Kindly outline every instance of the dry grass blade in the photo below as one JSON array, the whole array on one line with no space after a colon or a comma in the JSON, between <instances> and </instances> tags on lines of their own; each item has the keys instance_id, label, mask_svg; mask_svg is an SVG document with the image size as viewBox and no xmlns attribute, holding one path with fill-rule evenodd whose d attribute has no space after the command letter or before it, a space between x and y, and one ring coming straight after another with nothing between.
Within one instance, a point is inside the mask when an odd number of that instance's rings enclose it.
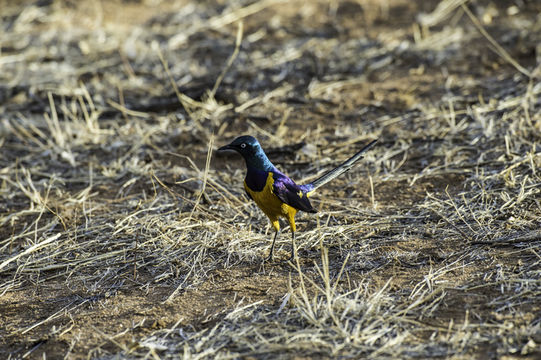
<instances>
[{"instance_id":1,"label":"dry grass blade","mask_svg":"<svg viewBox=\"0 0 541 360\"><path fill-rule=\"evenodd\" d=\"M243 35L243 23L241 20L238 25L234 51L228 60L226 65L220 74L215 83L209 94L209 98L214 99L217 90L222 82L225 75L235 60L239 53Z\"/></svg>"},{"instance_id":2,"label":"dry grass blade","mask_svg":"<svg viewBox=\"0 0 541 360\"><path fill-rule=\"evenodd\" d=\"M464 11L468 16L479 31L491 44L495 48L495 52L512 65L519 71L528 77L532 76L531 72L526 69L522 66L514 59L510 56L508 52L499 45L497 41L491 36L487 32L476 17L472 13L466 5L462 2L461 6Z\"/></svg>"},{"instance_id":3,"label":"dry grass blade","mask_svg":"<svg viewBox=\"0 0 541 360\"><path fill-rule=\"evenodd\" d=\"M57 234L46 239L30 247L14 256L11 257L1 263L0 264L0 270L1 270L12 262L13 262L23 257L39 250L45 247L49 244L58 239L61 235L59 232L58 234Z\"/></svg>"}]
</instances>

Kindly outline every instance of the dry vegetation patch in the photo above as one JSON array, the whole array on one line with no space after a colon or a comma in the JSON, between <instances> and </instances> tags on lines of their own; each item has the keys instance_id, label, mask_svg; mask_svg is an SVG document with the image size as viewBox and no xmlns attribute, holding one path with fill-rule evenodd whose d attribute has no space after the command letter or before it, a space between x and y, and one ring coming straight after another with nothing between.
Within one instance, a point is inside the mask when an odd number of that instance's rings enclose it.
<instances>
[{"instance_id":1,"label":"dry vegetation patch","mask_svg":"<svg viewBox=\"0 0 541 360\"><path fill-rule=\"evenodd\" d=\"M535 1L338 1L89 1L0 1L0 353L3 358L398 358L538 358L541 354L541 72L541 6ZM243 192L244 163L238 157L214 153L216 148L245 132L258 137L274 163L298 182L307 182L347 158L370 139L380 139L360 165L322 189L313 199L319 213L298 216L298 260L263 264L273 233L265 217ZM277 244L277 257L287 257L290 236L285 230Z\"/></svg>"}]
</instances>

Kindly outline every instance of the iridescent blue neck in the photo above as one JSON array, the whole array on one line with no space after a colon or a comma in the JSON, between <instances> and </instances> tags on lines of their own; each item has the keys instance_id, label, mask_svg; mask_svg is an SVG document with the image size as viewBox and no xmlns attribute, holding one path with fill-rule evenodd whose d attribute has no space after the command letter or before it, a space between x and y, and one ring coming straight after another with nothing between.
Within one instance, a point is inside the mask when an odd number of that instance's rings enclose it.
<instances>
[{"instance_id":1,"label":"iridescent blue neck","mask_svg":"<svg viewBox=\"0 0 541 360\"><path fill-rule=\"evenodd\" d=\"M267 171L271 171L276 170L274 166L270 161L260 146L256 151L255 154L251 154L246 156L245 157L246 164L248 168L253 168L258 170Z\"/></svg>"}]
</instances>

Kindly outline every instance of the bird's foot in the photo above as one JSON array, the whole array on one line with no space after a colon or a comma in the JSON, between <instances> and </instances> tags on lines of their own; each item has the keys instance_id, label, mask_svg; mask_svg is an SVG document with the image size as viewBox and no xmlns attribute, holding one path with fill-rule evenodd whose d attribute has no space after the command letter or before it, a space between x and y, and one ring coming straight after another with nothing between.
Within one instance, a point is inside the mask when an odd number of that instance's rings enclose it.
<instances>
[{"instance_id":1,"label":"bird's foot","mask_svg":"<svg viewBox=\"0 0 541 360\"><path fill-rule=\"evenodd\" d=\"M290 255L287 259L283 260L282 261L282 262L286 262L293 261L294 257L295 259L296 251L293 249L292 248Z\"/></svg>"},{"instance_id":2,"label":"bird's foot","mask_svg":"<svg viewBox=\"0 0 541 360\"><path fill-rule=\"evenodd\" d=\"M272 262L272 254L272 253L268 255L270 256L265 257L263 261L264 263L271 262Z\"/></svg>"}]
</instances>

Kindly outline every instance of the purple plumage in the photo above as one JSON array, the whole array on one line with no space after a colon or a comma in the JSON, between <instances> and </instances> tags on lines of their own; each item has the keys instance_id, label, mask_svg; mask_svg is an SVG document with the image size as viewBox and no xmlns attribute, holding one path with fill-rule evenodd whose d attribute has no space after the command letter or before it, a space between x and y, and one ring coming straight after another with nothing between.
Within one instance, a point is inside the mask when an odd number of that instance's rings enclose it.
<instances>
[{"instance_id":1,"label":"purple plumage","mask_svg":"<svg viewBox=\"0 0 541 360\"><path fill-rule=\"evenodd\" d=\"M287 176L275 168L271 171L264 171L249 167L246 175L245 182L250 190L260 192L268 185L273 187L272 192L283 202L299 210L313 213L317 212L312 206L306 193L310 190L310 185L299 186ZM266 184L270 172L273 180L272 184ZM247 196L251 197L249 192Z\"/></svg>"},{"instance_id":2,"label":"purple plumage","mask_svg":"<svg viewBox=\"0 0 541 360\"><path fill-rule=\"evenodd\" d=\"M269 172L264 170L260 170L253 167L247 167L247 173L245 178L245 182L248 187L253 191L259 192L263 190L266 184Z\"/></svg>"},{"instance_id":3,"label":"purple plumage","mask_svg":"<svg viewBox=\"0 0 541 360\"><path fill-rule=\"evenodd\" d=\"M272 171L274 180L273 187L273 193L282 201L290 206L302 211L314 213L317 212L312 206L309 200L305 190L286 175L277 170Z\"/></svg>"}]
</instances>

